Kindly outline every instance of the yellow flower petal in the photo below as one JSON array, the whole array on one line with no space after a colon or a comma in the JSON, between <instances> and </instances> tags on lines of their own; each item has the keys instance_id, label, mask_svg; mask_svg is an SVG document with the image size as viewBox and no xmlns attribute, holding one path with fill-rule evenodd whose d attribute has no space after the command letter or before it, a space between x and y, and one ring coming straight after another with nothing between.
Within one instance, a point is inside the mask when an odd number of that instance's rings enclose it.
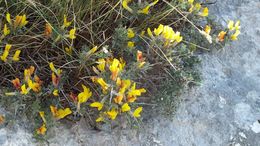
<instances>
[{"instance_id":1,"label":"yellow flower petal","mask_svg":"<svg viewBox=\"0 0 260 146\"><path fill-rule=\"evenodd\" d=\"M148 34L152 39L153 35L153 34L150 28L148 28L147 31Z\"/></svg>"},{"instance_id":2,"label":"yellow flower petal","mask_svg":"<svg viewBox=\"0 0 260 146\"><path fill-rule=\"evenodd\" d=\"M11 17L10 13L7 13L6 15L6 19L9 24L11 25L12 24Z\"/></svg>"},{"instance_id":3,"label":"yellow flower petal","mask_svg":"<svg viewBox=\"0 0 260 146\"><path fill-rule=\"evenodd\" d=\"M82 87L84 91L78 94L78 101L80 104L86 102L92 95L92 93L89 88L88 88L84 85L82 83Z\"/></svg>"},{"instance_id":4,"label":"yellow flower petal","mask_svg":"<svg viewBox=\"0 0 260 146\"><path fill-rule=\"evenodd\" d=\"M122 112L127 112L131 110L130 105L129 107L128 103L124 103L121 108Z\"/></svg>"},{"instance_id":5,"label":"yellow flower petal","mask_svg":"<svg viewBox=\"0 0 260 146\"><path fill-rule=\"evenodd\" d=\"M105 59L101 58L103 59L98 59L97 64L98 62L97 68L102 72L106 71L105 70L106 63Z\"/></svg>"},{"instance_id":6,"label":"yellow flower petal","mask_svg":"<svg viewBox=\"0 0 260 146\"><path fill-rule=\"evenodd\" d=\"M59 96L59 92L58 89L55 89L52 94L55 96Z\"/></svg>"},{"instance_id":7,"label":"yellow flower petal","mask_svg":"<svg viewBox=\"0 0 260 146\"><path fill-rule=\"evenodd\" d=\"M99 111L103 108L103 104L99 102L95 102L89 105L91 106L89 107L93 107L98 109Z\"/></svg>"},{"instance_id":8,"label":"yellow flower petal","mask_svg":"<svg viewBox=\"0 0 260 146\"><path fill-rule=\"evenodd\" d=\"M159 27L154 29L154 33L157 37L158 36L163 32L164 26L161 24L158 26Z\"/></svg>"},{"instance_id":9,"label":"yellow flower petal","mask_svg":"<svg viewBox=\"0 0 260 146\"><path fill-rule=\"evenodd\" d=\"M136 44L132 41L128 41L127 47L128 45L129 48L133 48L135 45Z\"/></svg>"},{"instance_id":10,"label":"yellow flower petal","mask_svg":"<svg viewBox=\"0 0 260 146\"><path fill-rule=\"evenodd\" d=\"M133 13L133 10L127 5L133 0L123 0L122 3L123 8L132 13Z\"/></svg>"},{"instance_id":11,"label":"yellow flower petal","mask_svg":"<svg viewBox=\"0 0 260 146\"><path fill-rule=\"evenodd\" d=\"M20 56L19 58L21 51L22 50L16 50L16 51L12 59L14 61L19 61L20 60Z\"/></svg>"},{"instance_id":12,"label":"yellow flower petal","mask_svg":"<svg viewBox=\"0 0 260 146\"><path fill-rule=\"evenodd\" d=\"M133 115L135 118L139 118L141 115L140 114L142 111L142 107L138 107L133 113Z\"/></svg>"},{"instance_id":13,"label":"yellow flower petal","mask_svg":"<svg viewBox=\"0 0 260 146\"><path fill-rule=\"evenodd\" d=\"M115 120L115 119L117 116L118 113L114 108L110 111L106 112L108 116L111 120Z\"/></svg>"},{"instance_id":14,"label":"yellow flower petal","mask_svg":"<svg viewBox=\"0 0 260 146\"><path fill-rule=\"evenodd\" d=\"M44 123L46 123L45 115L44 111L40 111L39 114Z\"/></svg>"},{"instance_id":15,"label":"yellow flower petal","mask_svg":"<svg viewBox=\"0 0 260 146\"><path fill-rule=\"evenodd\" d=\"M72 23L67 20L67 16L65 15L64 14L64 18L63 27L65 28L70 26L71 24Z\"/></svg>"},{"instance_id":16,"label":"yellow flower petal","mask_svg":"<svg viewBox=\"0 0 260 146\"><path fill-rule=\"evenodd\" d=\"M205 17L207 17L209 13L209 11L207 7L205 7L200 14L200 16Z\"/></svg>"},{"instance_id":17,"label":"yellow flower petal","mask_svg":"<svg viewBox=\"0 0 260 146\"><path fill-rule=\"evenodd\" d=\"M128 30L127 35L129 39L130 37L130 39L135 37L135 34L132 28L128 28Z\"/></svg>"},{"instance_id":18,"label":"yellow flower petal","mask_svg":"<svg viewBox=\"0 0 260 146\"><path fill-rule=\"evenodd\" d=\"M45 134L47 130L46 125L44 123L41 127L36 130L37 134L41 135L45 135Z\"/></svg>"},{"instance_id":19,"label":"yellow flower petal","mask_svg":"<svg viewBox=\"0 0 260 146\"><path fill-rule=\"evenodd\" d=\"M74 39L76 38L75 34L76 32L76 28L74 28L70 30L69 33L69 38L73 40Z\"/></svg>"},{"instance_id":20,"label":"yellow flower petal","mask_svg":"<svg viewBox=\"0 0 260 146\"><path fill-rule=\"evenodd\" d=\"M10 31L8 27L7 28L7 24L5 24L4 27L3 32L4 36L8 36L6 35L10 34Z\"/></svg>"},{"instance_id":21,"label":"yellow flower petal","mask_svg":"<svg viewBox=\"0 0 260 146\"><path fill-rule=\"evenodd\" d=\"M55 69L54 64L55 63L51 62L50 61L49 66L52 72L56 72L56 67Z\"/></svg>"}]
</instances>

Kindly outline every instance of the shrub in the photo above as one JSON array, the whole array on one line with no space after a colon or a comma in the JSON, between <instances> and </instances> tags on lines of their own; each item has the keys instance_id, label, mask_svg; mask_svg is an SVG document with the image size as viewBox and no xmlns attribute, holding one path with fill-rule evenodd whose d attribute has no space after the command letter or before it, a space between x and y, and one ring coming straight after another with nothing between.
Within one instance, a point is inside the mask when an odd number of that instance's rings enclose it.
<instances>
[{"instance_id":1,"label":"shrub","mask_svg":"<svg viewBox=\"0 0 260 146\"><path fill-rule=\"evenodd\" d=\"M207 4L192 0L173 0L169 1L163 0L144 1L126 0L94 1L76 0L56 1L50 0L42 1L30 1L13 0L0 3L2 13L1 22L2 33L0 41L2 45L0 53L1 85L3 93L1 97L1 104L7 109L14 112L18 116L25 116L33 122L36 128L35 135L44 136L48 128L54 125L57 121L64 120L76 121L86 116L90 117L89 122L106 123L118 120L125 120L132 124L140 120L144 105L155 104L165 112L170 111L175 103L176 98L184 87L198 84L200 80L199 72L194 68L199 61L196 53L200 50L210 50L207 46L222 46L226 41L236 40L240 32L240 22L230 21L225 29L215 25L208 16L209 12ZM1 115L0 122L5 120Z\"/></svg>"}]
</instances>

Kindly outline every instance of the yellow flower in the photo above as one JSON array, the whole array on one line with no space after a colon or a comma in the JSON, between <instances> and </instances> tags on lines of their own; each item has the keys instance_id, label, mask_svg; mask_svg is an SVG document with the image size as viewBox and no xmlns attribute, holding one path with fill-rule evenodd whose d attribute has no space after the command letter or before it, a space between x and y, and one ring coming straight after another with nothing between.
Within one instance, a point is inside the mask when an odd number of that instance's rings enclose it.
<instances>
[{"instance_id":1,"label":"yellow flower","mask_svg":"<svg viewBox=\"0 0 260 146\"><path fill-rule=\"evenodd\" d=\"M211 27L208 25L206 25L204 29L204 31L208 34L210 34L211 30Z\"/></svg>"},{"instance_id":2,"label":"yellow flower","mask_svg":"<svg viewBox=\"0 0 260 146\"><path fill-rule=\"evenodd\" d=\"M194 0L188 0L189 5L190 4L193 4Z\"/></svg>"},{"instance_id":3,"label":"yellow flower","mask_svg":"<svg viewBox=\"0 0 260 146\"><path fill-rule=\"evenodd\" d=\"M21 87L21 92L20 93L24 95L28 94L29 90L30 89L27 89L25 84L24 83Z\"/></svg>"},{"instance_id":4,"label":"yellow flower","mask_svg":"<svg viewBox=\"0 0 260 146\"><path fill-rule=\"evenodd\" d=\"M123 8L132 13L133 13L133 10L127 5L133 0L123 0L122 3Z\"/></svg>"},{"instance_id":5,"label":"yellow flower","mask_svg":"<svg viewBox=\"0 0 260 146\"><path fill-rule=\"evenodd\" d=\"M45 135L45 134L47 130L46 125L44 123L41 127L36 130L37 134L41 135Z\"/></svg>"},{"instance_id":6,"label":"yellow flower","mask_svg":"<svg viewBox=\"0 0 260 146\"><path fill-rule=\"evenodd\" d=\"M119 66L120 63L118 59L113 59L113 61L109 68L112 74L111 77L111 79L115 81L118 75L119 71L120 71Z\"/></svg>"},{"instance_id":7,"label":"yellow flower","mask_svg":"<svg viewBox=\"0 0 260 146\"><path fill-rule=\"evenodd\" d=\"M101 58L103 59L98 59L97 64L98 62L97 68L102 72L106 71L105 70L106 63L105 59Z\"/></svg>"},{"instance_id":8,"label":"yellow flower","mask_svg":"<svg viewBox=\"0 0 260 146\"><path fill-rule=\"evenodd\" d=\"M8 44L6 44L5 47L5 49L3 53L0 57L2 61L6 62L7 60L7 58L9 54L10 48L11 50L12 45Z\"/></svg>"},{"instance_id":9,"label":"yellow flower","mask_svg":"<svg viewBox=\"0 0 260 146\"><path fill-rule=\"evenodd\" d=\"M46 123L45 115L44 111L40 111L39 114L44 123Z\"/></svg>"},{"instance_id":10,"label":"yellow flower","mask_svg":"<svg viewBox=\"0 0 260 146\"><path fill-rule=\"evenodd\" d=\"M6 19L9 24L11 25L12 24L11 17L10 13L7 13L6 15Z\"/></svg>"},{"instance_id":11,"label":"yellow flower","mask_svg":"<svg viewBox=\"0 0 260 146\"><path fill-rule=\"evenodd\" d=\"M97 78L96 80L97 82L102 88L104 92L108 89L108 85L104 80L103 78Z\"/></svg>"},{"instance_id":12,"label":"yellow flower","mask_svg":"<svg viewBox=\"0 0 260 146\"><path fill-rule=\"evenodd\" d=\"M58 120L63 118L72 113L73 112L69 109L71 108L61 109L57 110L57 107L55 107L51 105L50 108L52 115Z\"/></svg>"},{"instance_id":13,"label":"yellow flower","mask_svg":"<svg viewBox=\"0 0 260 146\"><path fill-rule=\"evenodd\" d=\"M122 112L127 112L131 110L130 105L129 107L128 103L124 103L121 108Z\"/></svg>"},{"instance_id":14,"label":"yellow flower","mask_svg":"<svg viewBox=\"0 0 260 146\"><path fill-rule=\"evenodd\" d=\"M73 40L74 39L76 38L75 34L76 32L76 28L74 28L70 30L69 33L69 38Z\"/></svg>"},{"instance_id":15,"label":"yellow flower","mask_svg":"<svg viewBox=\"0 0 260 146\"><path fill-rule=\"evenodd\" d=\"M141 95L141 94L146 92L147 91L143 88L139 89L136 89L136 83L134 83L129 91L128 90L127 96L128 102L134 102L136 99L136 97Z\"/></svg>"},{"instance_id":16,"label":"yellow flower","mask_svg":"<svg viewBox=\"0 0 260 146\"><path fill-rule=\"evenodd\" d=\"M113 120L115 120L115 119L117 116L118 113L114 108L110 111L106 112L109 118Z\"/></svg>"},{"instance_id":17,"label":"yellow flower","mask_svg":"<svg viewBox=\"0 0 260 146\"><path fill-rule=\"evenodd\" d=\"M154 29L154 33L157 37L158 36L163 32L164 26L161 24L158 26L159 27Z\"/></svg>"},{"instance_id":18,"label":"yellow flower","mask_svg":"<svg viewBox=\"0 0 260 146\"><path fill-rule=\"evenodd\" d=\"M69 27L71 24L72 23L67 20L67 16L65 14L64 17L63 28Z\"/></svg>"},{"instance_id":19,"label":"yellow flower","mask_svg":"<svg viewBox=\"0 0 260 146\"><path fill-rule=\"evenodd\" d=\"M65 47L65 50L67 54L72 55L72 47L71 46L69 47Z\"/></svg>"},{"instance_id":20,"label":"yellow flower","mask_svg":"<svg viewBox=\"0 0 260 146\"><path fill-rule=\"evenodd\" d=\"M14 22L14 28L18 27L22 27L26 25L28 22L26 19L26 15L25 14L21 16L19 15L17 15Z\"/></svg>"},{"instance_id":21,"label":"yellow flower","mask_svg":"<svg viewBox=\"0 0 260 146\"><path fill-rule=\"evenodd\" d=\"M96 52L98 48L97 46L93 47L89 52L89 54L92 54Z\"/></svg>"},{"instance_id":22,"label":"yellow flower","mask_svg":"<svg viewBox=\"0 0 260 146\"><path fill-rule=\"evenodd\" d=\"M143 9L138 11L138 13L142 13L147 15L149 12L150 7L151 7L157 4L159 0L155 0L155 1L149 4L144 8Z\"/></svg>"},{"instance_id":23,"label":"yellow flower","mask_svg":"<svg viewBox=\"0 0 260 146\"><path fill-rule=\"evenodd\" d=\"M231 40L235 41L236 40L237 40L238 35L239 37L240 31L241 30L236 30L236 32L232 35L231 36Z\"/></svg>"},{"instance_id":24,"label":"yellow flower","mask_svg":"<svg viewBox=\"0 0 260 146\"><path fill-rule=\"evenodd\" d=\"M103 104L99 102L95 102L89 105L91 106L89 107L93 107L98 109L99 111L103 108Z\"/></svg>"},{"instance_id":25,"label":"yellow flower","mask_svg":"<svg viewBox=\"0 0 260 146\"><path fill-rule=\"evenodd\" d=\"M49 66L52 72L56 72L56 67L55 69L54 64L55 63L51 62L50 61Z\"/></svg>"},{"instance_id":26,"label":"yellow flower","mask_svg":"<svg viewBox=\"0 0 260 146\"><path fill-rule=\"evenodd\" d=\"M234 21L230 20L228 23L228 28L230 31L235 30L239 30L240 28L240 21L237 21L235 24Z\"/></svg>"},{"instance_id":27,"label":"yellow flower","mask_svg":"<svg viewBox=\"0 0 260 146\"><path fill-rule=\"evenodd\" d=\"M104 117L101 116L97 118L96 121L96 122L100 122L104 121Z\"/></svg>"},{"instance_id":28,"label":"yellow flower","mask_svg":"<svg viewBox=\"0 0 260 146\"><path fill-rule=\"evenodd\" d=\"M218 36L217 40L221 42L223 42L226 34L228 32L222 31L218 34Z\"/></svg>"},{"instance_id":29,"label":"yellow flower","mask_svg":"<svg viewBox=\"0 0 260 146\"><path fill-rule=\"evenodd\" d=\"M37 83L33 82L29 77L28 82L29 89L30 88L35 92L39 92L40 91L40 87L39 83Z\"/></svg>"},{"instance_id":30,"label":"yellow flower","mask_svg":"<svg viewBox=\"0 0 260 146\"><path fill-rule=\"evenodd\" d=\"M30 68L24 70L24 79L27 83L28 80L34 72L35 68L34 66L30 66Z\"/></svg>"},{"instance_id":31,"label":"yellow flower","mask_svg":"<svg viewBox=\"0 0 260 146\"><path fill-rule=\"evenodd\" d=\"M132 28L128 28L127 32L128 30L127 35L129 39L130 37L130 39L135 37L135 34Z\"/></svg>"},{"instance_id":32,"label":"yellow flower","mask_svg":"<svg viewBox=\"0 0 260 146\"><path fill-rule=\"evenodd\" d=\"M8 36L6 35L10 34L10 31L8 27L7 28L7 24L5 24L4 27L3 32L4 36Z\"/></svg>"},{"instance_id":33,"label":"yellow flower","mask_svg":"<svg viewBox=\"0 0 260 146\"><path fill-rule=\"evenodd\" d=\"M82 83L83 92L79 93L78 96L78 101L80 104L86 102L92 95L92 93L89 88L88 88L84 85Z\"/></svg>"},{"instance_id":34,"label":"yellow flower","mask_svg":"<svg viewBox=\"0 0 260 146\"><path fill-rule=\"evenodd\" d=\"M14 61L19 61L20 60L19 55L20 57L21 50L16 50L16 51L12 59Z\"/></svg>"},{"instance_id":35,"label":"yellow flower","mask_svg":"<svg viewBox=\"0 0 260 146\"><path fill-rule=\"evenodd\" d=\"M58 89L56 89L51 93L55 96L59 96L59 93Z\"/></svg>"},{"instance_id":36,"label":"yellow flower","mask_svg":"<svg viewBox=\"0 0 260 146\"><path fill-rule=\"evenodd\" d=\"M152 39L153 35L153 34L150 28L148 28L147 31L148 34Z\"/></svg>"},{"instance_id":37,"label":"yellow flower","mask_svg":"<svg viewBox=\"0 0 260 146\"><path fill-rule=\"evenodd\" d=\"M207 17L209 13L209 11L207 7L205 7L199 15L203 17Z\"/></svg>"},{"instance_id":38,"label":"yellow flower","mask_svg":"<svg viewBox=\"0 0 260 146\"><path fill-rule=\"evenodd\" d=\"M138 107L133 113L133 115L135 118L139 118L141 115L140 114L142 111L142 107Z\"/></svg>"},{"instance_id":39,"label":"yellow flower","mask_svg":"<svg viewBox=\"0 0 260 146\"><path fill-rule=\"evenodd\" d=\"M127 47L128 45L129 48L133 48L135 45L136 44L132 41L128 41Z\"/></svg>"}]
</instances>

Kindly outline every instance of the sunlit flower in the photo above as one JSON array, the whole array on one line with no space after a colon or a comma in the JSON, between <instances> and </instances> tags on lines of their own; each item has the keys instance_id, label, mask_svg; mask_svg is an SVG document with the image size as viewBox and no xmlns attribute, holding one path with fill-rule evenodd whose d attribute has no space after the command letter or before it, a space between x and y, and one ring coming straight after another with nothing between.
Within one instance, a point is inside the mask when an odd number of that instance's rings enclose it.
<instances>
[{"instance_id":1,"label":"sunlit flower","mask_svg":"<svg viewBox=\"0 0 260 146\"><path fill-rule=\"evenodd\" d=\"M194 0L188 0L189 5L190 4L193 4Z\"/></svg>"},{"instance_id":2,"label":"sunlit flower","mask_svg":"<svg viewBox=\"0 0 260 146\"><path fill-rule=\"evenodd\" d=\"M208 34L210 34L211 30L211 27L208 25L206 25L204 29L204 31Z\"/></svg>"},{"instance_id":3,"label":"sunlit flower","mask_svg":"<svg viewBox=\"0 0 260 146\"><path fill-rule=\"evenodd\" d=\"M96 81L102 88L102 89L104 92L108 89L108 85L104 80L103 78L97 78Z\"/></svg>"},{"instance_id":4,"label":"sunlit flower","mask_svg":"<svg viewBox=\"0 0 260 146\"><path fill-rule=\"evenodd\" d=\"M100 111L103 107L103 103L97 102L93 102L95 103L90 104L90 107L92 107L96 108Z\"/></svg>"},{"instance_id":5,"label":"sunlit flower","mask_svg":"<svg viewBox=\"0 0 260 146\"><path fill-rule=\"evenodd\" d=\"M235 30L237 31L233 34L232 34L230 38L232 38L230 39L234 41L237 40L238 35L239 37L240 31L241 30Z\"/></svg>"},{"instance_id":6,"label":"sunlit flower","mask_svg":"<svg viewBox=\"0 0 260 146\"><path fill-rule=\"evenodd\" d=\"M96 122L100 122L104 121L104 117L102 116L98 117L98 119L97 117Z\"/></svg>"},{"instance_id":7,"label":"sunlit flower","mask_svg":"<svg viewBox=\"0 0 260 146\"><path fill-rule=\"evenodd\" d=\"M135 45L136 44L132 41L128 41L127 47L128 45L129 48L133 48Z\"/></svg>"},{"instance_id":8,"label":"sunlit flower","mask_svg":"<svg viewBox=\"0 0 260 146\"><path fill-rule=\"evenodd\" d=\"M65 52L70 55L72 55L72 47L71 46L69 47L65 47Z\"/></svg>"},{"instance_id":9,"label":"sunlit flower","mask_svg":"<svg viewBox=\"0 0 260 146\"><path fill-rule=\"evenodd\" d=\"M103 59L98 59L97 64L98 62L97 68L102 72L106 71L105 70L106 63L105 59L101 58Z\"/></svg>"},{"instance_id":10,"label":"sunlit flower","mask_svg":"<svg viewBox=\"0 0 260 146\"><path fill-rule=\"evenodd\" d=\"M127 34L128 38L130 38L130 39L135 37L135 34L132 28L128 28L127 31L128 31Z\"/></svg>"},{"instance_id":11,"label":"sunlit flower","mask_svg":"<svg viewBox=\"0 0 260 146\"><path fill-rule=\"evenodd\" d=\"M34 73L35 69L35 67L34 66L30 66L30 68L24 70L24 79L27 83L28 79L30 79L31 75Z\"/></svg>"},{"instance_id":12,"label":"sunlit flower","mask_svg":"<svg viewBox=\"0 0 260 146\"><path fill-rule=\"evenodd\" d=\"M50 61L49 66L52 72L56 72L56 69L53 62L51 62Z\"/></svg>"},{"instance_id":13,"label":"sunlit flower","mask_svg":"<svg viewBox=\"0 0 260 146\"><path fill-rule=\"evenodd\" d=\"M45 135L45 134L47 130L46 125L44 124L36 130L37 134L41 135Z\"/></svg>"},{"instance_id":14,"label":"sunlit flower","mask_svg":"<svg viewBox=\"0 0 260 146\"><path fill-rule=\"evenodd\" d=\"M39 92L41 88L39 84L39 83L34 82L30 79L28 79L28 84L29 88L33 90L35 92Z\"/></svg>"},{"instance_id":15,"label":"sunlit flower","mask_svg":"<svg viewBox=\"0 0 260 146\"><path fill-rule=\"evenodd\" d=\"M14 61L19 61L20 60L20 56L19 58L21 51L22 50L16 50L16 51L12 59Z\"/></svg>"},{"instance_id":16,"label":"sunlit flower","mask_svg":"<svg viewBox=\"0 0 260 146\"><path fill-rule=\"evenodd\" d=\"M54 89L52 93L54 96L59 96L59 93L58 89Z\"/></svg>"},{"instance_id":17,"label":"sunlit flower","mask_svg":"<svg viewBox=\"0 0 260 146\"><path fill-rule=\"evenodd\" d=\"M63 28L69 27L71 24L71 22L67 20L67 16L65 14L64 17Z\"/></svg>"},{"instance_id":18,"label":"sunlit flower","mask_svg":"<svg viewBox=\"0 0 260 146\"><path fill-rule=\"evenodd\" d=\"M88 88L84 85L82 83L83 92L79 93L78 96L78 103L80 104L86 102L92 95L92 93L89 88Z\"/></svg>"},{"instance_id":19,"label":"sunlit flower","mask_svg":"<svg viewBox=\"0 0 260 146\"><path fill-rule=\"evenodd\" d=\"M221 42L223 42L226 34L228 32L222 31L218 34L218 36L217 40Z\"/></svg>"},{"instance_id":20,"label":"sunlit flower","mask_svg":"<svg viewBox=\"0 0 260 146\"><path fill-rule=\"evenodd\" d=\"M74 39L76 38L75 34L76 32L76 28L74 28L70 30L69 33L69 38L73 40Z\"/></svg>"},{"instance_id":21,"label":"sunlit flower","mask_svg":"<svg viewBox=\"0 0 260 146\"><path fill-rule=\"evenodd\" d=\"M155 1L149 4L144 8L143 9L138 11L138 13L142 13L147 15L149 12L150 7L154 6L155 5L159 2L159 0L155 0Z\"/></svg>"},{"instance_id":22,"label":"sunlit flower","mask_svg":"<svg viewBox=\"0 0 260 146\"><path fill-rule=\"evenodd\" d=\"M19 78L15 78L13 81L12 79L12 83L14 87L18 90L19 90L21 86L20 79Z\"/></svg>"},{"instance_id":23,"label":"sunlit flower","mask_svg":"<svg viewBox=\"0 0 260 146\"><path fill-rule=\"evenodd\" d=\"M207 7L206 7L202 10L203 11L198 14L203 17L207 17L209 13L209 11Z\"/></svg>"},{"instance_id":24,"label":"sunlit flower","mask_svg":"<svg viewBox=\"0 0 260 146\"><path fill-rule=\"evenodd\" d=\"M157 37L158 36L163 32L164 28L165 27L161 24L158 26L159 27L154 29L154 33Z\"/></svg>"},{"instance_id":25,"label":"sunlit flower","mask_svg":"<svg viewBox=\"0 0 260 146\"><path fill-rule=\"evenodd\" d=\"M10 30L7 26L7 24L4 24L4 27L3 32L4 36L8 36L6 35L10 34Z\"/></svg>"},{"instance_id":26,"label":"sunlit flower","mask_svg":"<svg viewBox=\"0 0 260 146\"><path fill-rule=\"evenodd\" d=\"M0 56L1 60L5 62L7 61L7 58L9 54L10 48L11 50L12 45L8 44L6 44L5 47L3 54Z\"/></svg>"},{"instance_id":27,"label":"sunlit flower","mask_svg":"<svg viewBox=\"0 0 260 146\"><path fill-rule=\"evenodd\" d=\"M22 27L26 25L28 22L26 19L27 19L25 14L21 16L19 15L18 14L15 18L14 24L14 28L18 27Z\"/></svg>"},{"instance_id":28,"label":"sunlit flower","mask_svg":"<svg viewBox=\"0 0 260 146\"><path fill-rule=\"evenodd\" d=\"M131 110L130 105L129 107L128 103L124 103L121 108L122 113L123 112L127 112Z\"/></svg>"},{"instance_id":29,"label":"sunlit flower","mask_svg":"<svg viewBox=\"0 0 260 146\"><path fill-rule=\"evenodd\" d=\"M111 79L115 81L118 75L119 71L120 71L119 66L120 63L118 59L113 59L113 61L109 68L112 74L111 77Z\"/></svg>"},{"instance_id":30,"label":"sunlit flower","mask_svg":"<svg viewBox=\"0 0 260 146\"><path fill-rule=\"evenodd\" d=\"M21 92L20 93L24 95L28 94L30 89L25 87L27 86L24 84L21 86Z\"/></svg>"},{"instance_id":31,"label":"sunlit flower","mask_svg":"<svg viewBox=\"0 0 260 146\"><path fill-rule=\"evenodd\" d=\"M128 92L127 94L127 98L128 102L134 102L136 99L136 97L141 95L141 94L146 92L147 91L143 88L139 89L136 89L136 83L134 83L131 88Z\"/></svg>"},{"instance_id":32,"label":"sunlit flower","mask_svg":"<svg viewBox=\"0 0 260 146\"><path fill-rule=\"evenodd\" d=\"M142 107L138 107L133 113L133 115L135 118L139 118L141 115L140 114L142 111Z\"/></svg>"},{"instance_id":33,"label":"sunlit flower","mask_svg":"<svg viewBox=\"0 0 260 146\"><path fill-rule=\"evenodd\" d=\"M153 38L153 34L150 28L149 29L148 27L147 32L149 36L149 37Z\"/></svg>"},{"instance_id":34,"label":"sunlit flower","mask_svg":"<svg viewBox=\"0 0 260 146\"><path fill-rule=\"evenodd\" d=\"M44 123L46 123L46 120L44 111L40 111L39 114Z\"/></svg>"},{"instance_id":35,"label":"sunlit flower","mask_svg":"<svg viewBox=\"0 0 260 146\"><path fill-rule=\"evenodd\" d=\"M56 109L58 108L51 105L50 108L52 115L56 118L54 119L60 120L58 119L62 119L68 115L69 115L73 112L69 109L71 108L60 109Z\"/></svg>"},{"instance_id":36,"label":"sunlit flower","mask_svg":"<svg viewBox=\"0 0 260 146\"><path fill-rule=\"evenodd\" d=\"M7 13L6 15L6 19L9 24L12 25L11 17L10 13Z\"/></svg>"},{"instance_id":37,"label":"sunlit flower","mask_svg":"<svg viewBox=\"0 0 260 146\"><path fill-rule=\"evenodd\" d=\"M236 30L240 30L240 21L238 21L235 23L234 21L230 20L228 23L228 29L231 31Z\"/></svg>"},{"instance_id":38,"label":"sunlit flower","mask_svg":"<svg viewBox=\"0 0 260 146\"><path fill-rule=\"evenodd\" d=\"M45 24L45 29L44 34L47 38L50 37L51 37L52 33L52 26L48 23Z\"/></svg>"},{"instance_id":39,"label":"sunlit flower","mask_svg":"<svg viewBox=\"0 0 260 146\"><path fill-rule=\"evenodd\" d=\"M108 116L111 120L115 120L115 118L116 118L118 113L116 109L114 108L110 111L106 112Z\"/></svg>"},{"instance_id":40,"label":"sunlit flower","mask_svg":"<svg viewBox=\"0 0 260 146\"><path fill-rule=\"evenodd\" d=\"M133 10L127 5L133 0L123 0L122 3L123 8L132 13L133 13Z\"/></svg>"}]
</instances>

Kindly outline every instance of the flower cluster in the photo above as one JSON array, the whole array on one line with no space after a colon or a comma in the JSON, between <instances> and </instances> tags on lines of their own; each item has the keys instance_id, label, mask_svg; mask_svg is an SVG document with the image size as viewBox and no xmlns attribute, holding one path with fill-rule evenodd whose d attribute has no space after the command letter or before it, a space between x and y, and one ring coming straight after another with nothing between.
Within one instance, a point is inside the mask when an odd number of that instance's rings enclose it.
<instances>
[{"instance_id":1,"label":"flower cluster","mask_svg":"<svg viewBox=\"0 0 260 146\"><path fill-rule=\"evenodd\" d=\"M230 36L229 39L233 41L237 40L237 38L240 34L241 33L240 30L240 21L238 21L235 23L234 21L230 20L227 27L227 30L221 31L218 35L217 41L222 42L225 40L227 34L228 35Z\"/></svg>"},{"instance_id":2,"label":"flower cluster","mask_svg":"<svg viewBox=\"0 0 260 146\"><path fill-rule=\"evenodd\" d=\"M130 104L134 103L139 95L140 96L147 91L143 88L139 89L136 88L136 83L128 79L121 79L120 77L125 65L125 62L121 59L119 60L115 58L113 59L107 58L109 59L99 59L97 63L99 64L93 69L95 70L99 69L97 70L101 73L96 72L100 75L105 72L110 71L110 79L106 81L103 77L96 76L92 78L93 82L97 84L102 88L102 92L104 96L100 101L96 101L89 105L94 108L95 108L99 111L99 115L101 115L95 120L98 122L109 120L115 120L117 116L123 113L128 113L134 117L136 118L140 117L140 112L142 111L142 107L139 107L132 111L131 110Z\"/></svg>"},{"instance_id":3,"label":"flower cluster","mask_svg":"<svg viewBox=\"0 0 260 146\"><path fill-rule=\"evenodd\" d=\"M209 11L207 7L202 8L201 4L199 3L195 3L194 0L189 0L187 1L190 6L189 11L190 13L194 13L198 14L198 15L203 17L207 17L209 13Z\"/></svg>"},{"instance_id":4,"label":"flower cluster","mask_svg":"<svg viewBox=\"0 0 260 146\"><path fill-rule=\"evenodd\" d=\"M35 72L35 68L34 66L30 66L30 68L24 70L24 78L21 82L19 78L14 78L16 79L12 80L13 85L16 89L19 92L14 92L6 93L6 95L18 95L18 93L24 95L28 94L31 90L36 93L40 92L41 90L42 81L40 79L34 72Z\"/></svg>"},{"instance_id":5,"label":"flower cluster","mask_svg":"<svg viewBox=\"0 0 260 146\"><path fill-rule=\"evenodd\" d=\"M152 38L158 38L163 40L164 44L164 46L168 46L173 45L173 46L181 42L183 38L182 37L178 31L176 32L174 31L172 27L166 25L166 26L161 24L157 27L159 28L154 28L153 33L149 27L147 30L147 32L150 37L150 38L154 39Z\"/></svg>"},{"instance_id":6,"label":"flower cluster","mask_svg":"<svg viewBox=\"0 0 260 146\"><path fill-rule=\"evenodd\" d=\"M6 43L5 48L1 56L0 57L1 60L5 62L9 61L8 60L8 58L10 51L10 50L12 46L11 44L7 44ZM21 50L18 49L18 51L17 49L11 59L12 61L16 61L15 62L20 60L20 56Z\"/></svg>"}]
</instances>

